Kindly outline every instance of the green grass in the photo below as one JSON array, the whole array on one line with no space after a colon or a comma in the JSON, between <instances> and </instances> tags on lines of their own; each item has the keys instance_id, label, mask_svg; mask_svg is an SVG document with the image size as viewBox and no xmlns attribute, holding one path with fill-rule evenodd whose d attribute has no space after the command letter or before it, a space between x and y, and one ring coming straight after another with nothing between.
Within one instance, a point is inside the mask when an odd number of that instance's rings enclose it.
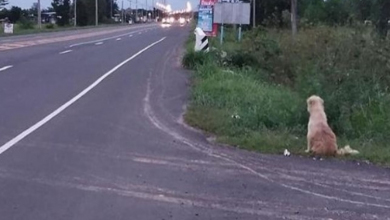
<instances>
[{"instance_id":1,"label":"green grass","mask_svg":"<svg viewBox=\"0 0 390 220\"><path fill-rule=\"evenodd\" d=\"M297 95L290 91L285 91L277 86L269 85L263 82L256 80L251 72L225 71L219 70L219 68L210 63L209 65L200 66L193 79L194 85L192 89L192 97L190 107L185 117L186 121L191 125L212 134L216 135L219 142L233 145L266 153L281 153L286 148L293 151L302 153L304 150L304 143L298 134L302 133L303 128L289 131L284 129L285 124L277 124L276 121L284 121L287 125L288 123L295 124L294 120L299 120L303 116L291 117L291 116L299 106L294 104L300 102L304 103ZM275 110L274 100L278 101L278 106ZM292 117L293 121L289 121Z\"/></svg>"},{"instance_id":2,"label":"green grass","mask_svg":"<svg viewBox=\"0 0 390 220\"><path fill-rule=\"evenodd\" d=\"M304 139L287 131L279 130L260 129L256 131L250 130L244 133L240 132L246 128L235 125L240 123L239 119L231 118L230 111L226 110L216 109L198 106L191 106L188 110L185 116L185 119L188 124L192 126L203 130L212 135L216 135L218 144L219 143L227 144L241 148L258 151L264 153L268 153L281 154L285 148L298 154L304 154ZM236 134L233 131L238 130Z\"/></svg>"},{"instance_id":3,"label":"green grass","mask_svg":"<svg viewBox=\"0 0 390 220\"><path fill-rule=\"evenodd\" d=\"M184 66L193 70L191 100L185 119L187 123L217 137L218 142L264 153L281 154L286 148L294 154L305 155L306 143L306 129L308 118L305 101L309 94L316 93L325 98L325 109L328 115L330 125L337 135L340 148L346 144L360 151L360 155L345 157L349 159L367 160L377 164L390 166L390 132L388 120L390 113L389 93L385 84L388 72L385 65L387 61L378 56L375 51L381 49L374 43L361 46L362 38L351 34L347 29L319 29L301 33L297 43L292 45L286 32L271 31L265 36L253 36L253 32L248 34L253 43L247 39L238 44L233 37L220 48L218 39L211 39L211 45L228 52L229 56L222 60L216 52L205 54L192 52L193 38L186 43L187 53L183 59ZM387 43L383 41L380 47L387 48ZM294 51L299 51L303 54L298 56ZM369 36L364 32L364 40ZM337 49L343 49L342 55Z\"/></svg>"}]
</instances>

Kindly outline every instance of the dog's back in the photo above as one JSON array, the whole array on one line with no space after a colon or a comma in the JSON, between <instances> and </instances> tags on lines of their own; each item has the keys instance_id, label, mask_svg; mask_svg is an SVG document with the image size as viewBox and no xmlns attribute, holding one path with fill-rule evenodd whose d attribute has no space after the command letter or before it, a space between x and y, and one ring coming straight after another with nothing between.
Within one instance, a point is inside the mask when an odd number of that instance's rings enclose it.
<instances>
[{"instance_id":1,"label":"dog's back","mask_svg":"<svg viewBox=\"0 0 390 220\"><path fill-rule=\"evenodd\" d=\"M326 123L322 122L323 123L317 123L315 127L312 131L309 138L310 138L311 148L312 152L316 155L329 156L335 156L337 152L336 136Z\"/></svg>"}]
</instances>

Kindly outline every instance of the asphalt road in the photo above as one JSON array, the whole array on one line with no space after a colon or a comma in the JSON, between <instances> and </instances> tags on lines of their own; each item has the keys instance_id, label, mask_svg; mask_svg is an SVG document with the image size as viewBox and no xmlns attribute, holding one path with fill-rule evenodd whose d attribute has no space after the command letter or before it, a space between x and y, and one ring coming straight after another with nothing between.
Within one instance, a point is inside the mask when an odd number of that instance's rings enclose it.
<instances>
[{"instance_id":1,"label":"asphalt road","mask_svg":"<svg viewBox=\"0 0 390 220\"><path fill-rule=\"evenodd\" d=\"M188 96L189 73L180 68L180 58L183 51L182 46L191 30L187 27L161 28L152 24L152 28L141 27L95 36L0 51L0 219L11 220L133 220L241 219L352 219L390 219L390 170L366 164L332 160L317 161L306 158L264 155L209 143L201 133L185 125L182 120Z\"/></svg>"}]
</instances>

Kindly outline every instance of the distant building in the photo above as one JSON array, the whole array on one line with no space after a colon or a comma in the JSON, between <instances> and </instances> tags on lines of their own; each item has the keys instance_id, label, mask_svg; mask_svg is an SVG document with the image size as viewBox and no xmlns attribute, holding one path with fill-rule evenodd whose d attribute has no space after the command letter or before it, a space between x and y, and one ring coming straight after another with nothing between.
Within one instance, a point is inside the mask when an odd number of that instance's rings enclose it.
<instances>
[{"instance_id":1,"label":"distant building","mask_svg":"<svg viewBox=\"0 0 390 220\"><path fill-rule=\"evenodd\" d=\"M43 12L41 13L42 23L50 23L55 24L57 20L57 17L56 12Z\"/></svg>"}]
</instances>

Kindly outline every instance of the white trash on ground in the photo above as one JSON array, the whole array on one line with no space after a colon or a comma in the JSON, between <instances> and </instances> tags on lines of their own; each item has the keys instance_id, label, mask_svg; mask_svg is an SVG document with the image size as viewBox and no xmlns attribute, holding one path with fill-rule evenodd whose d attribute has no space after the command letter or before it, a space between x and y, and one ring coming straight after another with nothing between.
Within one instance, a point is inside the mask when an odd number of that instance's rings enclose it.
<instances>
[{"instance_id":1,"label":"white trash on ground","mask_svg":"<svg viewBox=\"0 0 390 220\"><path fill-rule=\"evenodd\" d=\"M230 118L239 119L240 119L240 116L238 114L234 114L230 116L232 117Z\"/></svg>"}]
</instances>

